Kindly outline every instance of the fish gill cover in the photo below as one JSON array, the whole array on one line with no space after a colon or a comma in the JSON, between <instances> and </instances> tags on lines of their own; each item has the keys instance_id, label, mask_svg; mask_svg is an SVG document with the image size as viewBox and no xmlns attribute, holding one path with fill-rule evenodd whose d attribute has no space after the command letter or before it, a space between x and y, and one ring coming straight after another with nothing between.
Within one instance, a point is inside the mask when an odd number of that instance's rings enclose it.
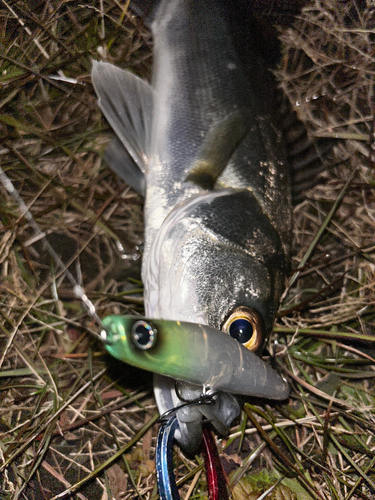
<instances>
[{"instance_id":1,"label":"fish gill cover","mask_svg":"<svg viewBox=\"0 0 375 500\"><path fill-rule=\"evenodd\" d=\"M286 478L273 491L274 498L371 498L375 495L374 460L374 240L375 228L374 165L374 13L370 2L325 0L308 3L295 21L275 16L281 27L282 58L277 74L281 88L312 138L333 140L334 147L320 183L308 191L294 213L293 270L268 351L281 372L292 382L290 403L280 406L246 404L241 420L228 437L219 441L223 464L228 473L233 499L256 498L281 478ZM101 159L111 131L100 115L90 81L91 59L103 58L149 79L152 39L142 20L118 2L40 2L2 2L0 9L0 85L0 162L45 234L84 287L100 315L142 313L142 292L139 267L142 249L142 199L109 171ZM154 458L157 414L149 375L105 358L103 347L87 333L98 328L81 308L68 283L7 193L3 189L0 204L2 230L0 246L1 280L0 384L1 498L49 499L71 495L77 498L155 498ZM175 469L184 498L205 498L205 480L198 461L175 451ZM275 14L266 9L256 15L267 20Z\"/></svg>"}]
</instances>

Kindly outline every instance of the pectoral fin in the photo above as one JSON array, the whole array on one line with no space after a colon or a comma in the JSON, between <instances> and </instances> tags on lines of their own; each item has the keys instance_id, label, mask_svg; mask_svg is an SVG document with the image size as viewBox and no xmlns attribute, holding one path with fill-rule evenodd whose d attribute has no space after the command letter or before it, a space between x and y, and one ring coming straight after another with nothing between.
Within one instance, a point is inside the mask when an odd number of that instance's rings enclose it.
<instances>
[{"instance_id":1,"label":"pectoral fin","mask_svg":"<svg viewBox=\"0 0 375 500\"><path fill-rule=\"evenodd\" d=\"M145 185L144 176L148 160L148 150L150 142L153 106L153 91L150 85L135 75L107 63L94 61L92 71L92 80L98 99L99 106L118 137L110 145L106 154L106 160L111 168L123 179L139 191L144 192Z\"/></svg>"},{"instance_id":2,"label":"pectoral fin","mask_svg":"<svg viewBox=\"0 0 375 500\"><path fill-rule=\"evenodd\" d=\"M240 143L241 143L248 133L251 127L251 116L249 110L238 110L231 114L212 128L207 134L200 153L199 158L187 176L186 181L191 182L205 189L212 190L217 179L226 167L231 157Z\"/></svg>"}]
</instances>

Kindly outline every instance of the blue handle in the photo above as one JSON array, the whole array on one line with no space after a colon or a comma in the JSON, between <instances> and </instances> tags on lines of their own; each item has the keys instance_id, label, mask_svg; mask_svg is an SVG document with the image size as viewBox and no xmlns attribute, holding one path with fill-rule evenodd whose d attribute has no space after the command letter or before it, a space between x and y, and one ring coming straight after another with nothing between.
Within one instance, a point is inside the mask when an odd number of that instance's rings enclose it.
<instances>
[{"instance_id":1,"label":"blue handle","mask_svg":"<svg viewBox=\"0 0 375 500\"><path fill-rule=\"evenodd\" d=\"M159 431L156 448L156 466L157 480L160 500L180 500L180 498L173 471L173 441L175 432L179 428L177 416L174 416L163 423ZM209 496L209 500L228 500L227 484L216 446L214 438L210 430L203 429L202 452L204 456Z\"/></svg>"},{"instance_id":2,"label":"blue handle","mask_svg":"<svg viewBox=\"0 0 375 500\"><path fill-rule=\"evenodd\" d=\"M161 426L157 439L156 452L156 466L157 480L160 500L180 500L180 498L173 471L173 443L174 435L178 427L178 423L177 416L169 419L166 423Z\"/></svg>"}]
</instances>

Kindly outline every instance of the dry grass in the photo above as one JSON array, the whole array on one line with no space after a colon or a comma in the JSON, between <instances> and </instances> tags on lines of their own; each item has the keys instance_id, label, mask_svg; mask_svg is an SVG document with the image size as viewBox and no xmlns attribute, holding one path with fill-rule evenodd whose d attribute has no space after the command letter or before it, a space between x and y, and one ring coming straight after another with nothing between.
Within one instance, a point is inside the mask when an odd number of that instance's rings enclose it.
<instances>
[{"instance_id":1,"label":"dry grass","mask_svg":"<svg viewBox=\"0 0 375 500\"><path fill-rule=\"evenodd\" d=\"M373 52L375 13L362 2L323 0L307 8L293 30L283 32L284 56L279 76L282 87L312 135L336 137L334 162L320 183L295 210L293 268L300 268L285 296L270 350L276 354L275 360L291 381L293 391L288 406L246 405L241 422L228 439L221 442L223 462L235 486L233 499L256 498L281 476L285 478L273 498L329 498L343 500L375 497L374 349L375 227L373 98L375 59ZM99 314L142 312L139 258L142 239L142 199L112 175L100 159L110 132L98 110L90 80L91 59L105 58L148 78L150 66L150 34L125 6L111 0L85 3L42 0L38 2L2 2L0 13L0 137L0 161L44 232L95 303ZM154 459L157 412L152 392L150 376L106 357L100 344L88 333L98 328L74 298L70 285L44 249L42 242L3 189L0 204L1 224L0 425L1 499L50 499L69 489L72 498L156 498ZM189 460L176 450L176 468L183 490L191 499L205 498L205 481L200 458ZM354 176L335 212L329 213L353 171ZM187 488L195 477L197 482L191 493Z\"/></svg>"}]
</instances>

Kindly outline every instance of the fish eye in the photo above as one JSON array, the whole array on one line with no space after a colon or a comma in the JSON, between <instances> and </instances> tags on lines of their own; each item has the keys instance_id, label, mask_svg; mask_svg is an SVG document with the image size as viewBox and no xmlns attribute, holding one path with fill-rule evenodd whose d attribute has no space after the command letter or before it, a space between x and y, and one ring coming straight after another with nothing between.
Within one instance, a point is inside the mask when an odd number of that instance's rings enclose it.
<instances>
[{"instance_id":1,"label":"fish eye","mask_svg":"<svg viewBox=\"0 0 375 500\"><path fill-rule=\"evenodd\" d=\"M261 316L253 310L246 307L240 307L233 311L223 325L222 330L238 341L248 349L255 352L260 346L263 338L262 323Z\"/></svg>"},{"instance_id":2,"label":"fish eye","mask_svg":"<svg viewBox=\"0 0 375 500\"><path fill-rule=\"evenodd\" d=\"M156 336L157 332L150 324L143 320L139 320L134 323L132 327L131 333L133 341L136 347L142 350L147 350L154 346L156 341Z\"/></svg>"}]
</instances>

